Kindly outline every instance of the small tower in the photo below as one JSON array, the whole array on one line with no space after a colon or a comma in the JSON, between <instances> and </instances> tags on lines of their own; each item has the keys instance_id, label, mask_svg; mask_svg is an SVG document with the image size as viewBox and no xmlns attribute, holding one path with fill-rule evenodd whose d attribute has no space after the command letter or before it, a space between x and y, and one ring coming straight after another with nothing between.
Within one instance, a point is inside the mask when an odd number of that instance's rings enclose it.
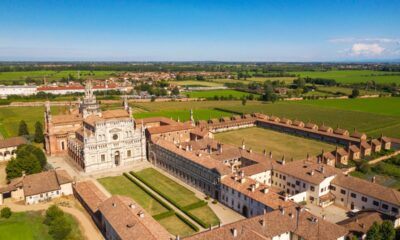
<instances>
[{"instance_id":1,"label":"small tower","mask_svg":"<svg viewBox=\"0 0 400 240\"><path fill-rule=\"evenodd\" d=\"M195 126L195 123L193 113L193 109L191 109L190 112L190 121L192 126Z\"/></svg>"}]
</instances>

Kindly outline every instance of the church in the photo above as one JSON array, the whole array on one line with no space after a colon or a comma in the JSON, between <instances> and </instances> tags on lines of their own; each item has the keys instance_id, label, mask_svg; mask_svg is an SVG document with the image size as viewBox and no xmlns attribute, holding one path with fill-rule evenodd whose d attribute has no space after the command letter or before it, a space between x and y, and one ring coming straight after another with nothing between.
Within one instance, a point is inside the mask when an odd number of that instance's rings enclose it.
<instances>
[{"instance_id":1,"label":"church","mask_svg":"<svg viewBox=\"0 0 400 240\"><path fill-rule=\"evenodd\" d=\"M143 126L138 129L132 116L132 110L129 106L126 98L124 98L123 105L123 109L110 110L102 111L94 93L91 81L87 81L85 88L85 94L83 100L79 100L79 109L70 109L68 114L56 115L52 116L49 102L46 103L45 114L45 147L47 155L69 155L73 162L85 172L93 172L122 166L133 165L146 159L146 147L145 130Z\"/></svg>"}]
</instances>

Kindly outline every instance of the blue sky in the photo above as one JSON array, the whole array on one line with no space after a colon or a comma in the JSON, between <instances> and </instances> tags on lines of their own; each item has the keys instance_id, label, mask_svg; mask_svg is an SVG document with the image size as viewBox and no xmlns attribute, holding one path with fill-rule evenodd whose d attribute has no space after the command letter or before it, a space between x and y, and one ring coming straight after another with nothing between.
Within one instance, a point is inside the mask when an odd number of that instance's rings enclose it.
<instances>
[{"instance_id":1,"label":"blue sky","mask_svg":"<svg viewBox=\"0 0 400 240\"><path fill-rule=\"evenodd\" d=\"M367 0L317 1L308 0L298 1L267 1L206 0L134 1L92 1L88 0L74 1L57 1L33 0L29 1L1 0L0 5L0 60L96 60L119 61L275 61L331 61L377 59L400 59L400 1L371 1Z\"/></svg>"}]
</instances>

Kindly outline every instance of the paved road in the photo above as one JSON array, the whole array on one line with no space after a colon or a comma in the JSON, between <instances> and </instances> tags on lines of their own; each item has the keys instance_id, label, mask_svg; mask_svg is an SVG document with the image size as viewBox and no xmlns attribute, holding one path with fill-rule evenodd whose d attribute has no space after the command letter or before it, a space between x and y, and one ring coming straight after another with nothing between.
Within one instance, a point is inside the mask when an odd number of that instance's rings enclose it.
<instances>
[{"instance_id":1,"label":"paved road","mask_svg":"<svg viewBox=\"0 0 400 240\"><path fill-rule=\"evenodd\" d=\"M83 209L81 210L77 209L72 205L79 204L76 200L69 199L65 201L71 204L68 206L59 206L63 211L70 214L75 217L75 218L79 223L81 230L83 234L87 240L100 240L104 238L100 232L91 219L89 215L85 213ZM9 207L12 211L17 212L34 211L45 210L56 202L60 202L66 199L59 198L61 199L56 199L51 202L42 203L31 205L24 205L20 203L16 203L8 200L6 200L4 206Z\"/></svg>"}]
</instances>

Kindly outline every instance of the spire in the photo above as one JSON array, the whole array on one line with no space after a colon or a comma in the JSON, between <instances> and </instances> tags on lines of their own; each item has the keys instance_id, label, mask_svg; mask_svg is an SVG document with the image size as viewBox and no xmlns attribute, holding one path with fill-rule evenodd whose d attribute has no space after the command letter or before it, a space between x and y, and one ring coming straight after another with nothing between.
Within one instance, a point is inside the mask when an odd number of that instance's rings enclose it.
<instances>
[{"instance_id":1,"label":"spire","mask_svg":"<svg viewBox=\"0 0 400 240\"><path fill-rule=\"evenodd\" d=\"M190 112L190 117L191 125L194 126L195 126L195 123L193 113L193 109L191 109Z\"/></svg>"}]
</instances>

